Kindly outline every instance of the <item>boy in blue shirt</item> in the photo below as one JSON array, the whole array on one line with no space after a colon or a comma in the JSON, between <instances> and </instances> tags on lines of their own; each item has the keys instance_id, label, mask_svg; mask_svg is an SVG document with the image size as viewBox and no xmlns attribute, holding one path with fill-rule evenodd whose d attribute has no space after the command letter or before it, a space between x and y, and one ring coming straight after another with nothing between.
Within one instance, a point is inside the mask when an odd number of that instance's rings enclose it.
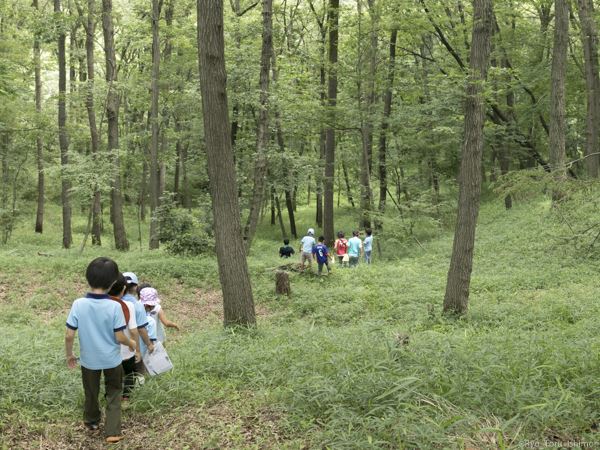
<instances>
[{"instance_id":1,"label":"boy in blue shirt","mask_svg":"<svg viewBox=\"0 0 600 450\"><path fill-rule=\"evenodd\" d=\"M324 243L324 237L320 236L318 239L318 243L313 249L313 254L316 255L316 258L318 266L318 275L322 275L323 268L324 264L327 268L328 274L330 273L330 269L328 257L329 257L329 252L327 247Z\"/></svg>"},{"instance_id":2,"label":"boy in blue shirt","mask_svg":"<svg viewBox=\"0 0 600 450\"><path fill-rule=\"evenodd\" d=\"M94 260L87 267L86 278L91 289L87 295L74 301L66 322L65 348L68 368L75 369L78 361L73 352L73 345L76 332L79 331L80 360L83 386L85 395L84 412L84 424L91 431L98 430L101 417L98 399L101 374L104 373L107 406L106 410L105 427L106 442L111 443L118 442L123 439L121 432L121 398L123 373L121 363L121 351L120 344L127 345L132 351L136 351L136 342L126 337L123 331L126 327L125 319L121 305L110 299L107 293L119 276L118 266L112 259L102 257Z\"/></svg>"}]
</instances>

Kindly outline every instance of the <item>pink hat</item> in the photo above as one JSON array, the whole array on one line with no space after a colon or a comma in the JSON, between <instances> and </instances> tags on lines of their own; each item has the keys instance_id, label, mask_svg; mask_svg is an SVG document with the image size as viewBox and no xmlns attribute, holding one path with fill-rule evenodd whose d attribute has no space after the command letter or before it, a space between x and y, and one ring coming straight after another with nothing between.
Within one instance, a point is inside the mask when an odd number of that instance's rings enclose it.
<instances>
[{"instance_id":1,"label":"pink hat","mask_svg":"<svg viewBox=\"0 0 600 450\"><path fill-rule=\"evenodd\" d=\"M156 289L149 287L141 290L140 293L140 300L143 305L148 305L153 306L159 304L160 302Z\"/></svg>"}]
</instances>

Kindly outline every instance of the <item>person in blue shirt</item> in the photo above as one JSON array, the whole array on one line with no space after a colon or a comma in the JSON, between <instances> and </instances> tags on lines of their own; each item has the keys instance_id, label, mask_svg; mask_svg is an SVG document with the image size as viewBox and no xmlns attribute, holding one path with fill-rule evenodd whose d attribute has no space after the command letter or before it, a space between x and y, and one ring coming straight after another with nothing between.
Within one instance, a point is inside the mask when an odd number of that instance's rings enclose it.
<instances>
[{"instance_id":1,"label":"person in blue shirt","mask_svg":"<svg viewBox=\"0 0 600 450\"><path fill-rule=\"evenodd\" d=\"M104 373L105 385L106 408L105 429L106 441L112 444L123 439L121 432L121 399L123 375L120 344L127 345L132 351L136 352L136 342L126 337L123 331L126 327L125 318L121 305L110 299L107 293L120 275L117 264L111 259L102 257L93 260L87 267L86 278L91 289L87 295L74 301L70 310L66 323L65 343L67 366L72 369L77 368L77 359L72 351L76 331L79 335L80 360L82 379L85 397L84 408L84 424L90 430L94 431L98 429L101 416L98 398L100 390L100 377Z\"/></svg>"},{"instance_id":2,"label":"person in blue shirt","mask_svg":"<svg viewBox=\"0 0 600 450\"><path fill-rule=\"evenodd\" d=\"M323 270L323 266L326 266L328 274L330 273L329 259L329 251L327 247L324 243L325 238L321 235L318 239L318 243L313 249L313 253L316 257L318 268L318 274L322 275Z\"/></svg>"},{"instance_id":3,"label":"person in blue shirt","mask_svg":"<svg viewBox=\"0 0 600 450\"><path fill-rule=\"evenodd\" d=\"M366 238L364 239L363 246L364 251L365 263L370 266L372 259L371 260L372 251L373 239L372 230L373 229L369 228L367 229L366 230Z\"/></svg>"},{"instance_id":4,"label":"person in blue shirt","mask_svg":"<svg viewBox=\"0 0 600 450\"><path fill-rule=\"evenodd\" d=\"M138 333L139 337L138 342L138 348L141 348L144 343L146 347L151 353L154 351L154 346L149 337L147 329L148 322L146 312L143 305L140 302L138 298L138 287L139 283L137 275L132 272L124 272L123 275L127 281L127 289L125 294L122 298L122 300L134 304L135 310L136 320L138 327ZM135 365L136 372L142 373L144 370L143 362L137 362Z\"/></svg>"},{"instance_id":5,"label":"person in blue shirt","mask_svg":"<svg viewBox=\"0 0 600 450\"><path fill-rule=\"evenodd\" d=\"M362 248L362 242L359 236L359 232L354 230L353 236L348 242L349 267L355 267L358 265L361 252Z\"/></svg>"}]
</instances>

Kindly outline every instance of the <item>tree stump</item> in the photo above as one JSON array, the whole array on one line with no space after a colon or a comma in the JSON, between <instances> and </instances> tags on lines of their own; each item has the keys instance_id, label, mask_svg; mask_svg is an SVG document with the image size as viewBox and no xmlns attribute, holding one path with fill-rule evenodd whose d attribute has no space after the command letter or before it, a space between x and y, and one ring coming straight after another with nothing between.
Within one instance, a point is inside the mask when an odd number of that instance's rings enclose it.
<instances>
[{"instance_id":1,"label":"tree stump","mask_svg":"<svg viewBox=\"0 0 600 450\"><path fill-rule=\"evenodd\" d=\"M276 271L276 294L280 295L284 295L290 296L291 292L290 281L288 272L282 271Z\"/></svg>"}]
</instances>

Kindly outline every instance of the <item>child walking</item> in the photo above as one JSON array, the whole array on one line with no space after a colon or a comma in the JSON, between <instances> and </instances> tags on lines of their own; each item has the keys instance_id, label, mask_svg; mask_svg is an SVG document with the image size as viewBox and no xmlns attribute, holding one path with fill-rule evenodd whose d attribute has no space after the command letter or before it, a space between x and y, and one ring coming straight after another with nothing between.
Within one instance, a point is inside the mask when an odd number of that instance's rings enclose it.
<instances>
[{"instance_id":1,"label":"child walking","mask_svg":"<svg viewBox=\"0 0 600 450\"><path fill-rule=\"evenodd\" d=\"M126 327L122 306L111 300L107 293L119 275L118 266L112 259L102 257L93 260L87 267L86 276L91 291L84 297L75 300L70 310L66 323L65 345L67 366L72 369L77 368L77 359L73 352L73 345L76 332L79 331L79 338L81 373L85 397L84 408L84 425L91 431L98 431L101 415L98 398L100 390L100 377L104 373L106 403L105 434L107 443L115 443L122 440L121 429L121 401L123 370L121 364L120 344L127 345L131 351L136 352L136 342L126 337L123 331Z\"/></svg>"},{"instance_id":2,"label":"child walking","mask_svg":"<svg viewBox=\"0 0 600 450\"><path fill-rule=\"evenodd\" d=\"M373 240L372 229L367 227L366 232L366 237L364 240L363 246L365 259L365 263L370 266L372 259L371 261L372 250Z\"/></svg>"},{"instance_id":3,"label":"child walking","mask_svg":"<svg viewBox=\"0 0 600 450\"><path fill-rule=\"evenodd\" d=\"M179 326L174 322L170 321L167 317L160 303L161 301L156 290L150 286L147 286L140 291L140 298L142 303L146 309L147 315L153 318L156 324L156 333L158 341L164 344L166 340L166 335L164 327L176 329L178 331L180 330ZM152 305L147 301L151 299L153 303L153 307L149 309L145 305ZM144 292L144 296L142 299L142 292Z\"/></svg>"},{"instance_id":4,"label":"child walking","mask_svg":"<svg viewBox=\"0 0 600 450\"><path fill-rule=\"evenodd\" d=\"M304 271L305 266L305 262L308 261L309 268L310 270L312 266L313 252L313 247L315 246L316 242L314 238L314 229L308 228L307 235L302 238L301 243L300 252L301 250L301 270Z\"/></svg>"},{"instance_id":5,"label":"child walking","mask_svg":"<svg viewBox=\"0 0 600 450\"><path fill-rule=\"evenodd\" d=\"M347 254L348 248L348 241L345 237L344 231L338 231L337 238L334 244L334 248L337 259L341 267L344 263L344 258Z\"/></svg>"},{"instance_id":6,"label":"child walking","mask_svg":"<svg viewBox=\"0 0 600 450\"><path fill-rule=\"evenodd\" d=\"M349 267L355 267L358 265L362 247L362 242L359 236L359 232L354 230L353 236L348 242Z\"/></svg>"},{"instance_id":7,"label":"child walking","mask_svg":"<svg viewBox=\"0 0 600 450\"><path fill-rule=\"evenodd\" d=\"M139 282L136 274L132 272L125 272L123 274L127 282L127 287L125 295L121 298L125 301L130 303L134 306L139 337L137 342L140 352L143 345L152 353L154 350L154 346L149 338L147 328L148 322L145 309L138 298L138 291L137 291ZM136 362L135 367L135 372L141 373L145 370L142 362Z\"/></svg>"},{"instance_id":8,"label":"child walking","mask_svg":"<svg viewBox=\"0 0 600 450\"><path fill-rule=\"evenodd\" d=\"M290 240L286 238L285 240L284 238L284 246L280 247L279 252L279 254L281 258L290 258L293 254L294 256L295 252L294 248L289 245Z\"/></svg>"},{"instance_id":9,"label":"child walking","mask_svg":"<svg viewBox=\"0 0 600 450\"><path fill-rule=\"evenodd\" d=\"M151 312L154 307L158 305L159 301L158 297L154 288L149 287L141 289L140 294L140 300L146 311L148 324L147 328L150 341L154 344L158 340L157 331L157 325L156 320L152 317ZM142 344L142 349L140 350L143 356L148 349L145 344Z\"/></svg>"},{"instance_id":10,"label":"child walking","mask_svg":"<svg viewBox=\"0 0 600 450\"><path fill-rule=\"evenodd\" d=\"M325 237L321 235L318 239L318 243L313 249L313 254L315 254L318 266L318 275L322 275L323 266L326 266L328 274L330 273L329 259L329 251L327 247L324 243Z\"/></svg>"},{"instance_id":11,"label":"child walking","mask_svg":"<svg viewBox=\"0 0 600 450\"><path fill-rule=\"evenodd\" d=\"M124 331L125 335L138 343L139 337L135 312L135 308L132 303L123 301L122 298L126 291L127 287L127 279L121 274L108 293L113 300L120 304L123 310L128 327ZM121 345L121 353L124 381L123 385L122 402L128 401L131 393L135 385L135 365L141 361L141 355L138 348L137 352L132 352L127 346Z\"/></svg>"}]
</instances>

